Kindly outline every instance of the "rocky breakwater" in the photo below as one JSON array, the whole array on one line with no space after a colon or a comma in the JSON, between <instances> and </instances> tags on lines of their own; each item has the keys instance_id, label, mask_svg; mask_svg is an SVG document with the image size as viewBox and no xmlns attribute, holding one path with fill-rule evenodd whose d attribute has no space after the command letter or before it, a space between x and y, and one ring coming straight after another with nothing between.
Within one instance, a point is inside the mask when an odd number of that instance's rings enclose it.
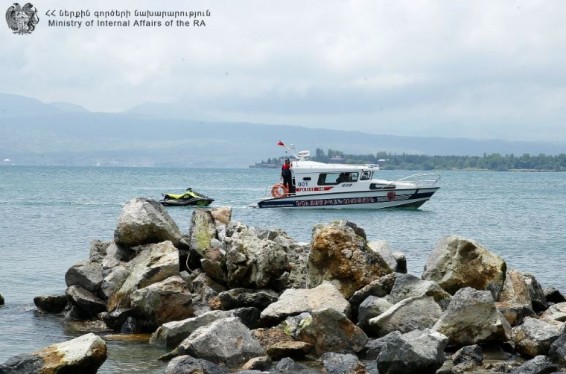
<instances>
[{"instance_id":1,"label":"rocky breakwater","mask_svg":"<svg viewBox=\"0 0 566 374\"><path fill-rule=\"evenodd\" d=\"M153 200L139 198L127 202L120 216L113 242L92 242L89 259L70 267L65 276L67 287L65 295L38 297L34 300L39 309L53 313L63 313L68 320L89 321L89 325L126 334L141 332L151 333L150 344L163 346L167 374L196 372L213 373L273 371L277 372L382 373L541 372L560 371L566 363L565 300L558 290L542 288L533 276L508 268L503 259L474 241L456 236L442 238L431 253L421 277L407 274L404 255L392 252L385 242L368 243L364 230L351 222L341 221L315 225L310 244L298 243L280 230L257 229L231 220L230 208L194 209L188 233L183 235L163 207ZM497 352L499 361L487 360L487 352Z\"/></svg>"}]
</instances>

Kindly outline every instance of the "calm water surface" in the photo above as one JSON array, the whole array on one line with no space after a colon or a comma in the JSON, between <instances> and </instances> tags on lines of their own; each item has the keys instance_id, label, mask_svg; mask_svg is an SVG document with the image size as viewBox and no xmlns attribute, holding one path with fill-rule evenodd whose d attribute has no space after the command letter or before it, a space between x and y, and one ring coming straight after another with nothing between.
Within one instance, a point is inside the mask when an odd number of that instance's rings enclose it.
<instances>
[{"instance_id":1,"label":"calm water surface","mask_svg":"<svg viewBox=\"0 0 566 374\"><path fill-rule=\"evenodd\" d=\"M33 296L64 293L65 288L64 275L68 268L77 262L88 258L90 242L95 239L111 240L123 204L133 197L147 197L159 199L162 192L180 192L189 186L216 199L213 206L229 206L233 208L233 219L252 226L268 228L283 228L291 237L308 243L314 224L346 218L364 228L369 240L386 240L394 250L405 253L410 273L420 276L427 258L441 236L456 234L476 240L505 259L509 267L534 274L544 287L554 286L566 292L566 273L561 268L566 261L566 174L558 173L467 172L460 171L442 172L441 188L433 198L418 210L311 210L253 209L248 206L267 194L269 187L278 180L278 170L258 169L198 169L30 167L0 167L0 292L7 302L0 310L0 363L17 354L35 351L51 344L69 339L77 334L67 330L60 317L40 314L33 305ZM108 341L109 356L99 373L162 373L165 365L155 360L166 351L146 344ZM171 206L168 210L183 232L188 231L192 208ZM403 171L381 171L381 177L394 179L411 174Z\"/></svg>"}]
</instances>

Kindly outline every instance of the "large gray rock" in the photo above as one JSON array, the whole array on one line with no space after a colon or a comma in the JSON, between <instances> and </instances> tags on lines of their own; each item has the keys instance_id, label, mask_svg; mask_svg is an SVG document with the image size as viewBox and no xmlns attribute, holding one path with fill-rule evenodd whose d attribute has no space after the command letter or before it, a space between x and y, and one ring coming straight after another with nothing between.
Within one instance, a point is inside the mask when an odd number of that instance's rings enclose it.
<instances>
[{"instance_id":1,"label":"large gray rock","mask_svg":"<svg viewBox=\"0 0 566 374\"><path fill-rule=\"evenodd\" d=\"M382 314L392 307L393 307L393 304L389 303L386 299L374 296L370 296L361 303L358 309L358 326L362 328L365 332L369 330L369 320Z\"/></svg>"},{"instance_id":2,"label":"large gray rock","mask_svg":"<svg viewBox=\"0 0 566 374\"><path fill-rule=\"evenodd\" d=\"M160 282L154 283L146 287L134 291L131 296L131 302L132 314L139 322L144 324L145 330L153 331L162 324L167 322L185 319L194 316L194 311L192 307L192 296L184 280L179 276L172 276Z\"/></svg>"},{"instance_id":3,"label":"large gray rock","mask_svg":"<svg viewBox=\"0 0 566 374\"><path fill-rule=\"evenodd\" d=\"M230 372L227 368L209 361L192 357L187 355L184 355L173 358L168 364L165 370L165 374L185 374L189 373L200 374L227 374Z\"/></svg>"},{"instance_id":4,"label":"large gray rock","mask_svg":"<svg viewBox=\"0 0 566 374\"><path fill-rule=\"evenodd\" d=\"M380 254L370 248L364 237L357 235L357 226L347 221L339 221L328 224L319 224L314 227L311 242L311 249L308 261L308 269L309 283L311 287L321 284L325 280L332 282L342 293L346 298L350 298L355 292L379 278L394 271L387 262Z\"/></svg>"},{"instance_id":5,"label":"large gray rock","mask_svg":"<svg viewBox=\"0 0 566 374\"><path fill-rule=\"evenodd\" d=\"M471 346L466 346L460 349L452 355L452 361L454 366L452 372L456 373L460 373L473 371L480 367L483 363L484 356L481 347L478 345L469 345Z\"/></svg>"},{"instance_id":6,"label":"large gray rock","mask_svg":"<svg viewBox=\"0 0 566 374\"><path fill-rule=\"evenodd\" d=\"M540 318L547 321L555 321L566 322L566 302L561 302L551 306L541 314Z\"/></svg>"},{"instance_id":7,"label":"large gray rock","mask_svg":"<svg viewBox=\"0 0 566 374\"><path fill-rule=\"evenodd\" d=\"M497 309L490 291L481 291L468 287L460 290L453 296L450 304L447 310L442 313L438 322L434 325L433 330L437 331L447 336L451 345L462 346L488 342L503 342L508 341L511 337L511 327L504 317Z\"/></svg>"},{"instance_id":8,"label":"large gray rock","mask_svg":"<svg viewBox=\"0 0 566 374\"><path fill-rule=\"evenodd\" d=\"M242 288L236 288L219 293L218 296L223 309L226 310L244 307L255 307L261 310L265 309L269 305L277 301L279 296L277 292L268 289L262 290L254 290Z\"/></svg>"},{"instance_id":9,"label":"large gray rock","mask_svg":"<svg viewBox=\"0 0 566 374\"><path fill-rule=\"evenodd\" d=\"M195 331L179 345L178 350L180 354L187 354L197 358L205 359L217 363L221 363L231 367L239 366L251 358L265 355L264 350L258 340L252 336L250 330L237 318L234 317L217 320L206 326L199 328Z\"/></svg>"},{"instance_id":10,"label":"large gray rock","mask_svg":"<svg viewBox=\"0 0 566 374\"><path fill-rule=\"evenodd\" d=\"M98 263L87 261L81 261L68 269L65 275L65 282L68 287L74 285L79 286L91 292L96 293L100 290L100 286L102 282L103 278L102 265Z\"/></svg>"},{"instance_id":11,"label":"large gray rock","mask_svg":"<svg viewBox=\"0 0 566 374\"><path fill-rule=\"evenodd\" d=\"M295 334L303 341L312 345L315 353L318 355L328 352L349 353L356 353L362 350L367 342L368 338L362 329L353 324L343 313L331 308L313 310L299 325L301 327Z\"/></svg>"},{"instance_id":12,"label":"large gray rock","mask_svg":"<svg viewBox=\"0 0 566 374\"><path fill-rule=\"evenodd\" d=\"M421 279L436 281L444 290L454 295L460 288L471 287L480 290L490 290L495 300L497 300L502 289L506 273L506 263L502 258L474 241L455 236L449 236L441 239L429 256Z\"/></svg>"},{"instance_id":13,"label":"large gray rock","mask_svg":"<svg viewBox=\"0 0 566 374\"><path fill-rule=\"evenodd\" d=\"M395 273L391 273L382 277L371 282L370 283L354 293L350 299L348 300L352 308L352 311L355 318L355 313L359 308L362 302L368 298L368 297L373 296L382 298L390 294L392 289L394 285L397 274Z\"/></svg>"},{"instance_id":14,"label":"large gray rock","mask_svg":"<svg viewBox=\"0 0 566 374\"><path fill-rule=\"evenodd\" d=\"M350 354L343 354L330 352L322 355L321 359L322 363L325 373L330 374L341 374L345 373L352 374L363 374L367 373L367 369L358 358L356 355Z\"/></svg>"},{"instance_id":15,"label":"large gray rock","mask_svg":"<svg viewBox=\"0 0 566 374\"><path fill-rule=\"evenodd\" d=\"M535 317L536 315L532 308L531 296L529 290L529 288L522 273L515 270L510 270L507 273L503 288L498 301L496 305L498 309L505 317L509 323L513 326L521 324L526 317Z\"/></svg>"},{"instance_id":16,"label":"large gray rock","mask_svg":"<svg viewBox=\"0 0 566 374\"><path fill-rule=\"evenodd\" d=\"M434 300L432 296L421 296L419 297L411 297L403 300L394 305L386 311L378 316L370 319L368 323L368 329L374 334L379 337L384 336L394 331L405 333L415 330L423 330L427 328L431 328L438 320L442 312L441 308Z\"/></svg>"},{"instance_id":17,"label":"large gray rock","mask_svg":"<svg viewBox=\"0 0 566 374\"><path fill-rule=\"evenodd\" d=\"M442 310L446 309L451 299L451 295L438 285L436 282L428 280L423 280L411 274L396 274L395 281L393 286L389 294L385 297L390 303L395 304L400 302L405 299L413 297L430 296L438 303Z\"/></svg>"},{"instance_id":18,"label":"large gray rock","mask_svg":"<svg viewBox=\"0 0 566 374\"><path fill-rule=\"evenodd\" d=\"M534 357L540 355L547 355L553 342L555 341L564 333L565 329L564 323L555 321L546 321L528 317L522 325L513 328L513 338L516 351L521 354L528 357Z\"/></svg>"},{"instance_id":19,"label":"large gray rock","mask_svg":"<svg viewBox=\"0 0 566 374\"><path fill-rule=\"evenodd\" d=\"M201 315L177 321L173 321L165 323L158 328L151 336L150 340L150 344L163 346L170 348L177 346L180 343L197 329L207 325L217 320L227 318L232 316L232 313L228 311L211 311Z\"/></svg>"},{"instance_id":20,"label":"large gray rock","mask_svg":"<svg viewBox=\"0 0 566 374\"><path fill-rule=\"evenodd\" d=\"M544 311L548 308L548 303L545 296L544 290L542 286L532 274L524 274L525 280L529 289L533 310L537 313Z\"/></svg>"},{"instance_id":21,"label":"large gray rock","mask_svg":"<svg viewBox=\"0 0 566 374\"><path fill-rule=\"evenodd\" d=\"M262 320L273 321L280 321L291 315L296 315L305 312L309 312L323 308L333 308L346 316L350 316L350 305L339 290L329 282L324 283L312 289L289 289L283 292L277 302L270 304L267 308L262 311L261 316Z\"/></svg>"},{"instance_id":22,"label":"large gray rock","mask_svg":"<svg viewBox=\"0 0 566 374\"><path fill-rule=\"evenodd\" d=\"M182 237L179 228L163 206L158 202L154 200L145 198L136 198L127 202L122 209L114 235L114 239L117 244L127 247L132 247L152 243L157 243L165 241L170 241L176 245L180 242Z\"/></svg>"},{"instance_id":23,"label":"large gray rock","mask_svg":"<svg viewBox=\"0 0 566 374\"><path fill-rule=\"evenodd\" d=\"M549 351L548 356L552 361L564 366L566 366L566 333L562 333L551 345Z\"/></svg>"},{"instance_id":24,"label":"large gray rock","mask_svg":"<svg viewBox=\"0 0 566 374\"><path fill-rule=\"evenodd\" d=\"M511 374L534 374L555 373L564 372L563 368L558 365L554 363L547 357L543 355L539 355L525 362L518 367L510 371Z\"/></svg>"},{"instance_id":25,"label":"large gray rock","mask_svg":"<svg viewBox=\"0 0 566 374\"><path fill-rule=\"evenodd\" d=\"M84 289L79 286L71 286L66 289L66 294L69 300L71 300L74 305L80 309L82 316L89 318L96 317L98 314L106 311L106 302L92 293Z\"/></svg>"},{"instance_id":26,"label":"large gray rock","mask_svg":"<svg viewBox=\"0 0 566 374\"><path fill-rule=\"evenodd\" d=\"M143 288L175 275L179 275L179 258L177 250L170 241L167 241L156 244L151 244L144 246L136 247L137 255L127 264L128 276L117 292L111 296L108 302L108 309L110 312L118 309L129 309L131 301L130 298L134 291L138 289Z\"/></svg>"},{"instance_id":27,"label":"large gray rock","mask_svg":"<svg viewBox=\"0 0 566 374\"><path fill-rule=\"evenodd\" d=\"M281 289L286 287L287 282L284 276L288 276L288 272L290 269L287 254L285 248L280 244L268 238L260 238L257 233L256 229L240 224L230 223L228 230L229 237L225 238L226 248L226 255L227 283L230 288L249 288L260 289L264 288Z\"/></svg>"},{"instance_id":28,"label":"large gray rock","mask_svg":"<svg viewBox=\"0 0 566 374\"><path fill-rule=\"evenodd\" d=\"M107 347L105 342L95 334L90 333L71 340L49 346L35 353L19 355L11 358L0 366L0 373L12 374L37 373L76 373L95 374L100 366L103 364L107 357Z\"/></svg>"},{"instance_id":29,"label":"large gray rock","mask_svg":"<svg viewBox=\"0 0 566 374\"><path fill-rule=\"evenodd\" d=\"M68 303L69 300L67 295L54 295L52 296L40 296L34 297L34 304L41 310L48 313L57 314L63 312Z\"/></svg>"},{"instance_id":30,"label":"large gray rock","mask_svg":"<svg viewBox=\"0 0 566 374\"><path fill-rule=\"evenodd\" d=\"M206 251L212 247L211 241L218 238L214 216L212 214L210 209L198 208L199 209L194 209L191 218L191 223L189 231L189 242L191 249L197 252L202 258L206 257Z\"/></svg>"},{"instance_id":31,"label":"large gray rock","mask_svg":"<svg viewBox=\"0 0 566 374\"><path fill-rule=\"evenodd\" d=\"M396 374L400 373L407 374L434 374L444 364L444 350L449 340L442 334L427 329L422 331L417 330L404 334L397 332L391 333L387 343L381 351L377 359L377 366L380 374Z\"/></svg>"}]
</instances>

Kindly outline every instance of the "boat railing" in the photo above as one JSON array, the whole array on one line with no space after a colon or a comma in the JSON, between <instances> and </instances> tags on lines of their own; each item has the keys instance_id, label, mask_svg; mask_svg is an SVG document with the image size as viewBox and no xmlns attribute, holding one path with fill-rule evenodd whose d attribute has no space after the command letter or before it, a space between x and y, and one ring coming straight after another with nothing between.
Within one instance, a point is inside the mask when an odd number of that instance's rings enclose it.
<instances>
[{"instance_id":1,"label":"boat railing","mask_svg":"<svg viewBox=\"0 0 566 374\"><path fill-rule=\"evenodd\" d=\"M422 188L433 187L437 183L440 178L440 174L434 173L418 173L416 174L410 175L396 180L394 183L404 182L407 183L414 183L417 187Z\"/></svg>"}]
</instances>

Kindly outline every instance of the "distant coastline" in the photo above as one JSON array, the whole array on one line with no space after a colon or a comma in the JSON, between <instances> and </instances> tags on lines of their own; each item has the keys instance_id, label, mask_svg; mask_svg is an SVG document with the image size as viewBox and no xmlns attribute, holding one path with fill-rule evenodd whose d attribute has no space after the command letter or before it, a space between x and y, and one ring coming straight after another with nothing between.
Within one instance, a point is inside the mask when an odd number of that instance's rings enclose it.
<instances>
[{"instance_id":1,"label":"distant coastline","mask_svg":"<svg viewBox=\"0 0 566 374\"><path fill-rule=\"evenodd\" d=\"M533 155L526 153L519 156L512 154L502 155L498 153L484 154L480 156L458 156L454 155L446 156L437 155L433 156L418 154L397 154L385 152L379 152L375 154L347 154L343 152L330 149L326 152L318 148L311 158L314 161L329 163L362 164L376 164L385 170L455 170L478 171L500 171L523 172L566 172L566 153L555 155L547 155L543 154ZM277 168L283 160L269 159L250 166L261 168Z\"/></svg>"}]
</instances>

